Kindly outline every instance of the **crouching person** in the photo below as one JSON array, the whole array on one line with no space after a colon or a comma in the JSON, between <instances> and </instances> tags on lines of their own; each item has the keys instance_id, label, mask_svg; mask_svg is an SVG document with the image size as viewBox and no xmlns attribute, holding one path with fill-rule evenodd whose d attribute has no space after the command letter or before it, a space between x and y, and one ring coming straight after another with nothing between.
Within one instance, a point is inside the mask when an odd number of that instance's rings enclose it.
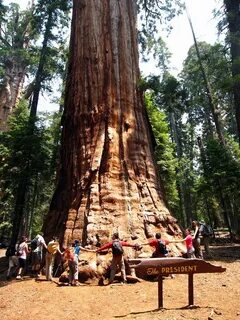
<instances>
[{"instance_id":1,"label":"crouching person","mask_svg":"<svg viewBox=\"0 0 240 320\"><path fill-rule=\"evenodd\" d=\"M15 273L18 267L18 256L16 256L16 246L12 245L11 245L7 248L6 253L6 257L8 257L8 268L6 278L7 276L7 280L10 280L12 275Z\"/></svg>"}]
</instances>

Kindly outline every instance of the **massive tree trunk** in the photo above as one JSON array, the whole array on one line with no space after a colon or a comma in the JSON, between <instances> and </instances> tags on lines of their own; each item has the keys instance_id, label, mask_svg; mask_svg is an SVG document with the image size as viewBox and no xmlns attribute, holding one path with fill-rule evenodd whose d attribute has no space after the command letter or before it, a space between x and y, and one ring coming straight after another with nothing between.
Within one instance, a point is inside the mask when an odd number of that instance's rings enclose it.
<instances>
[{"instance_id":1,"label":"massive tree trunk","mask_svg":"<svg viewBox=\"0 0 240 320\"><path fill-rule=\"evenodd\" d=\"M114 231L119 231L122 238L142 240L154 235L155 230L161 231L167 237L175 231L180 231L163 202L154 162L150 128L142 98L138 89L139 69L136 21L136 6L134 0L86 0L74 0L73 5L73 15L70 48L70 57L65 99L65 108L62 121L62 137L61 164L59 180L44 226L44 231L46 238L53 234L59 235L64 245L68 244L73 238L81 239L84 244L89 243L95 245L100 237L102 243L107 241Z\"/></svg>"}]
</instances>

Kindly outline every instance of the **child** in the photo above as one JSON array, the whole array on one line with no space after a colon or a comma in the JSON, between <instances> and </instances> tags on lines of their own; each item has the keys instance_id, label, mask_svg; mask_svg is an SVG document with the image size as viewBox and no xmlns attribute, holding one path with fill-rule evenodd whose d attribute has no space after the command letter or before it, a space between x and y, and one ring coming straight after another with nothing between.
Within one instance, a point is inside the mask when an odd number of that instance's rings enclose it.
<instances>
[{"instance_id":1,"label":"child","mask_svg":"<svg viewBox=\"0 0 240 320\"><path fill-rule=\"evenodd\" d=\"M65 250L64 254L64 258L68 261L69 273L69 285L76 286L78 286L78 256L74 254L74 252L73 248L69 247Z\"/></svg>"}]
</instances>

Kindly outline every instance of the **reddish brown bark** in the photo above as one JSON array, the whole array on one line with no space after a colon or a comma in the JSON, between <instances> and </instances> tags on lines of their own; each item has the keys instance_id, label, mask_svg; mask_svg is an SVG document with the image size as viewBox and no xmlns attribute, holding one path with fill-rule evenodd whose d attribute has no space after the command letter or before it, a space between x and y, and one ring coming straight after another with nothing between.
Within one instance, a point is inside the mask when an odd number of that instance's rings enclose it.
<instances>
[{"instance_id":1,"label":"reddish brown bark","mask_svg":"<svg viewBox=\"0 0 240 320\"><path fill-rule=\"evenodd\" d=\"M66 90L65 109L62 122L62 142L60 175L59 180L44 227L46 237L55 234L60 235L65 245L75 238L82 239L84 244L88 243L95 244L99 235L101 242L107 241L113 232L118 230L123 239L137 238L139 242L153 235L156 230L171 234L173 230L179 231L178 227L163 203L154 162L150 128L141 95L138 89L139 67L137 44L136 13L135 1L131 0L114 1L110 0L92 0L84 1L74 0L70 52L69 69Z\"/></svg>"}]
</instances>

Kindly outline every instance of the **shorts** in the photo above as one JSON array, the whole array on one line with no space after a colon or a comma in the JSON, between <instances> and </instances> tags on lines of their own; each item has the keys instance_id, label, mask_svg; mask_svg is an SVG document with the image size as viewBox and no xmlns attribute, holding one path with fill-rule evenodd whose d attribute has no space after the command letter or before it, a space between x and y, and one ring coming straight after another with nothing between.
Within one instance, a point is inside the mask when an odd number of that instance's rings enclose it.
<instances>
[{"instance_id":1,"label":"shorts","mask_svg":"<svg viewBox=\"0 0 240 320\"><path fill-rule=\"evenodd\" d=\"M19 258L19 267L25 269L26 265L26 259Z\"/></svg>"},{"instance_id":2,"label":"shorts","mask_svg":"<svg viewBox=\"0 0 240 320\"><path fill-rule=\"evenodd\" d=\"M42 259L42 255L41 252L32 252L32 265L37 265L41 264Z\"/></svg>"}]
</instances>

